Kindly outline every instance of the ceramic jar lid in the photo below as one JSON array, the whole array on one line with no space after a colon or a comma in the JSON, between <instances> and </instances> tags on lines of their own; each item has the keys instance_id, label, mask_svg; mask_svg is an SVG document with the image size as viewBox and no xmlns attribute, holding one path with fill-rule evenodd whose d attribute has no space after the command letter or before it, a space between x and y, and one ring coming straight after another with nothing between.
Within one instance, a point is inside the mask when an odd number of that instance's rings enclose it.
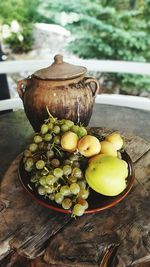
<instances>
[{"instance_id":1,"label":"ceramic jar lid","mask_svg":"<svg viewBox=\"0 0 150 267\"><path fill-rule=\"evenodd\" d=\"M45 80L63 80L75 78L80 76L86 73L87 69L84 67L71 64L67 63L63 61L63 56L61 55L56 55L54 58L54 62L49 67L41 69L35 72L33 75L34 76L37 78Z\"/></svg>"}]
</instances>

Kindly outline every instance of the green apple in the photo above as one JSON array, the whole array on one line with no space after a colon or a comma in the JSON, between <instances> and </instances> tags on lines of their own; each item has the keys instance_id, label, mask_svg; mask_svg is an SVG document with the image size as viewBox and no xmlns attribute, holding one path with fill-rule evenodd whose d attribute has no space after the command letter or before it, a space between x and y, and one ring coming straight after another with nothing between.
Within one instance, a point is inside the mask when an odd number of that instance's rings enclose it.
<instances>
[{"instance_id":1,"label":"green apple","mask_svg":"<svg viewBox=\"0 0 150 267\"><path fill-rule=\"evenodd\" d=\"M92 189L101 194L109 196L115 196L121 193L126 188L127 182L126 184L126 179L128 175L128 166L125 161L115 157L107 155L103 155L102 157L97 157L95 161L94 160L90 162L85 172L85 176L88 184Z\"/></svg>"}]
</instances>

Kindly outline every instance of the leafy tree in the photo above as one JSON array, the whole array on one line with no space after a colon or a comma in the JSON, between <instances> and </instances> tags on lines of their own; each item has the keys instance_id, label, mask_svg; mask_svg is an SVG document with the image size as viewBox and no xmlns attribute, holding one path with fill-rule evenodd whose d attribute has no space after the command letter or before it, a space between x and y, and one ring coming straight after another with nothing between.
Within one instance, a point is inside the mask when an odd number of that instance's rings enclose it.
<instances>
[{"instance_id":1,"label":"leafy tree","mask_svg":"<svg viewBox=\"0 0 150 267\"><path fill-rule=\"evenodd\" d=\"M74 35L74 39L70 44L69 49L81 57L86 58L109 59L145 62L150 60L150 54L149 50L150 42L150 37L149 33L150 29L149 16L150 4L150 0L144 1L140 0L138 1L132 0L128 1L98 0L64 0L66 1L59 0L51 1L53 0L48 0L41 3L42 14L44 14L44 10L46 10L45 16L51 18L56 23L62 24L60 13L65 13L68 19L67 28L71 30ZM137 75L120 75L114 74L113 79L122 87L133 87L138 86L139 89L145 89L150 90L150 78Z\"/></svg>"},{"instance_id":2,"label":"leafy tree","mask_svg":"<svg viewBox=\"0 0 150 267\"><path fill-rule=\"evenodd\" d=\"M66 1L58 0L0 0L0 24L6 23L10 25L13 19L18 21L21 27L19 33L14 33L5 41L10 44L15 52L26 52L31 49L33 43L32 30L32 26L34 22L41 22L56 23L64 26L72 32L73 38L69 45L68 49L84 58L88 58L107 59L146 62L150 60L150 23L149 19L150 15L150 0L117 0L119 1L111 0L64 0ZM122 88L137 88L140 90L145 89L150 90L150 78L147 76L134 75L112 74L111 79ZM62 13L66 18L66 23L62 19Z\"/></svg>"},{"instance_id":3,"label":"leafy tree","mask_svg":"<svg viewBox=\"0 0 150 267\"><path fill-rule=\"evenodd\" d=\"M12 0L4 1L6 0L1 0L0 3L0 11L1 9L0 16L0 23L6 23L10 24L14 19L21 23L27 23L36 21L39 16L37 12L36 12L39 2L38 0Z\"/></svg>"}]
</instances>

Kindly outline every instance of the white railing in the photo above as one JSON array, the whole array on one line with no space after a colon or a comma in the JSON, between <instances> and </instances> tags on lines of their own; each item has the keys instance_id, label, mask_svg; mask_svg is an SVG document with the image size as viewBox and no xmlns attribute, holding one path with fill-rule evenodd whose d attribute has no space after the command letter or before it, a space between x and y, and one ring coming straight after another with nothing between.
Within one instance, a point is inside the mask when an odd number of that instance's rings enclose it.
<instances>
[{"instance_id":1,"label":"white railing","mask_svg":"<svg viewBox=\"0 0 150 267\"><path fill-rule=\"evenodd\" d=\"M145 97L133 96L129 95L113 94L102 94L97 96L95 100L96 103L103 104L113 105L117 106L128 107L136 109L140 109L150 111L150 99L149 99Z\"/></svg>"},{"instance_id":2,"label":"white railing","mask_svg":"<svg viewBox=\"0 0 150 267\"><path fill-rule=\"evenodd\" d=\"M125 95L109 94L101 94L96 96L95 102L101 104L105 104L119 106L128 107L132 108L145 110L150 111L150 101L149 99L144 97L130 96ZM21 99L19 98L14 98L10 99L2 100L0 102L0 111L11 109L16 110L21 108L21 109L23 108L23 104Z\"/></svg>"},{"instance_id":3,"label":"white railing","mask_svg":"<svg viewBox=\"0 0 150 267\"><path fill-rule=\"evenodd\" d=\"M65 61L69 63L86 67L88 71L95 71L116 73L140 74L143 75L150 75L150 63L133 62L127 61L122 61L102 60L91 60L75 59L65 58ZM53 62L53 58L48 59L50 60L28 60L10 61L0 62L0 73L12 73L31 72L31 73L37 70L38 69L43 68L49 66Z\"/></svg>"},{"instance_id":4,"label":"white railing","mask_svg":"<svg viewBox=\"0 0 150 267\"><path fill-rule=\"evenodd\" d=\"M4 100L0 100L0 111L9 110L13 109L14 110L23 109L23 105L22 100L18 97L14 98Z\"/></svg>"},{"instance_id":5,"label":"white railing","mask_svg":"<svg viewBox=\"0 0 150 267\"><path fill-rule=\"evenodd\" d=\"M127 62L123 61L98 60L93 60L73 59L65 58L64 61L74 64L86 67L88 71L93 71L117 73L139 74L146 75L150 75L150 63ZM112 105L121 106L139 109L148 110L150 111L150 99L142 97L136 96L132 96L113 94L101 94L96 97L95 101L96 103ZM35 70L49 66L53 62L53 58L50 58L50 60L28 60L12 61L0 62L0 74L4 73L8 74L11 73L15 73L28 72L28 74L32 74ZM1 100L0 103L0 110L14 109L23 108L22 101L18 98L11 98L13 99Z\"/></svg>"}]
</instances>

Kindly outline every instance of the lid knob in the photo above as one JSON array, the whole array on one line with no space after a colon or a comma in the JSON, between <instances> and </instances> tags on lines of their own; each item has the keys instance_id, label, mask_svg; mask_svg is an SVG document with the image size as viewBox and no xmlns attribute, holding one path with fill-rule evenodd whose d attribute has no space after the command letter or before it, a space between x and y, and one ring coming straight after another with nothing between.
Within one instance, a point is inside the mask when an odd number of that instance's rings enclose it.
<instances>
[{"instance_id":1,"label":"lid knob","mask_svg":"<svg viewBox=\"0 0 150 267\"><path fill-rule=\"evenodd\" d=\"M84 67L75 65L67 63L68 62L63 61L63 56L60 54L58 54L54 56L54 62L49 66L45 68L38 70L33 74L36 78L44 80L66 80L75 78L80 76L84 74L88 70Z\"/></svg>"},{"instance_id":2,"label":"lid knob","mask_svg":"<svg viewBox=\"0 0 150 267\"><path fill-rule=\"evenodd\" d=\"M63 62L63 56L59 54L57 55L55 55L54 60L56 64L64 63Z\"/></svg>"}]
</instances>

